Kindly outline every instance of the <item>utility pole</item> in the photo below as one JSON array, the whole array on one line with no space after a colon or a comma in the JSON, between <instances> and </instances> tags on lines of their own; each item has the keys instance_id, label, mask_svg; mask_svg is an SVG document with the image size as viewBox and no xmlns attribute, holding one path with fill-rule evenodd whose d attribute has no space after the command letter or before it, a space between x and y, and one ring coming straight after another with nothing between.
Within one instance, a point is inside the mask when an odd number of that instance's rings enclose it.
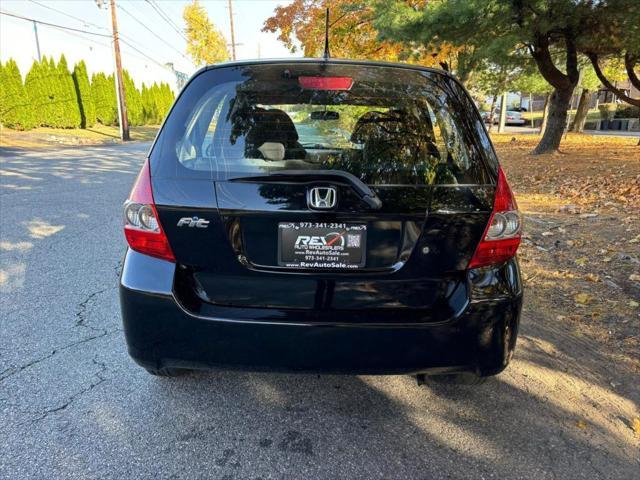
<instances>
[{"instance_id":1,"label":"utility pole","mask_svg":"<svg viewBox=\"0 0 640 480\"><path fill-rule=\"evenodd\" d=\"M113 37L114 52L116 71L114 76L115 78L120 135L122 141L126 141L130 140L129 126L128 124L126 103L125 90L122 73L122 65L120 51L118 29L117 24L115 0L110 0L111 18ZM99 9L106 5L107 0L94 0Z\"/></svg>"},{"instance_id":2,"label":"utility pole","mask_svg":"<svg viewBox=\"0 0 640 480\"><path fill-rule=\"evenodd\" d=\"M236 54L235 45L236 47L234 32L234 24L233 15L232 4L232 0L228 0L228 4L230 23L231 42L232 52L232 58L235 62L236 58Z\"/></svg>"},{"instance_id":3,"label":"utility pole","mask_svg":"<svg viewBox=\"0 0 640 480\"><path fill-rule=\"evenodd\" d=\"M35 20L33 22L33 26L35 37L35 38L37 53L38 60L40 63L41 59L41 54L39 40L37 26L37 24Z\"/></svg>"},{"instance_id":4,"label":"utility pole","mask_svg":"<svg viewBox=\"0 0 640 480\"><path fill-rule=\"evenodd\" d=\"M115 0L110 0L111 14L113 37L117 84L118 102L120 118L120 123L121 137L122 141L126 141L130 140L129 126L128 124L125 91L122 72L122 66L119 41L116 12L116 7Z\"/></svg>"}]
</instances>

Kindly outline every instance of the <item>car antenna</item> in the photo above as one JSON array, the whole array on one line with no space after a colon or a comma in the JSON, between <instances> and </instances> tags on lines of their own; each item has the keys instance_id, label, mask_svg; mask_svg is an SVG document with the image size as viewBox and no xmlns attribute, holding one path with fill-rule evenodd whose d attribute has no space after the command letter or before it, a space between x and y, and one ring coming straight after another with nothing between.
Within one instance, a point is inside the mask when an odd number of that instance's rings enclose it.
<instances>
[{"instance_id":1,"label":"car antenna","mask_svg":"<svg viewBox=\"0 0 640 480\"><path fill-rule=\"evenodd\" d=\"M329 43L329 9L327 6L326 10L325 29L325 42L324 55L324 59L327 60L330 58Z\"/></svg>"}]
</instances>

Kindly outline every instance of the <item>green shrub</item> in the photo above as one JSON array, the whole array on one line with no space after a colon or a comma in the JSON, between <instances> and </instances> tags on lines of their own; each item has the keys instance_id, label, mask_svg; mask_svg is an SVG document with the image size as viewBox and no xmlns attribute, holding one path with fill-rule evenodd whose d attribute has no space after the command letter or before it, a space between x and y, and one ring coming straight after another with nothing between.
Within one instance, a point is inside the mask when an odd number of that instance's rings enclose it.
<instances>
[{"instance_id":1,"label":"green shrub","mask_svg":"<svg viewBox=\"0 0 640 480\"><path fill-rule=\"evenodd\" d=\"M56 65L53 59L45 56L41 61L34 61L23 83L16 62L10 59L5 65L0 64L0 122L9 128L25 129L41 126L61 128L86 128L92 126L97 121L105 125L114 125L118 123L118 110L114 76L101 73L93 74L89 82L85 61L80 61L70 73L64 54ZM154 83L150 86L142 85L142 90L137 89L129 73L124 69L123 77L126 94L128 120L131 126L161 123L173 103L174 95L167 83Z\"/></svg>"},{"instance_id":2,"label":"green shrub","mask_svg":"<svg viewBox=\"0 0 640 480\"><path fill-rule=\"evenodd\" d=\"M34 62L25 80L25 90L29 101L33 119L35 124L45 126L60 128L78 128L81 123L80 109L72 76L68 69L65 57L62 55L57 65L51 58L43 57L40 62Z\"/></svg>"},{"instance_id":3,"label":"green shrub","mask_svg":"<svg viewBox=\"0 0 640 480\"><path fill-rule=\"evenodd\" d=\"M27 95L35 124L39 126L46 125L51 116L52 106L48 91L45 84L48 80L48 71L49 63L46 57L42 57L41 62L34 61L25 79L25 91Z\"/></svg>"},{"instance_id":4,"label":"green shrub","mask_svg":"<svg viewBox=\"0 0 640 480\"><path fill-rule=\"evenodd\" d=\"M624 104L620 104L615 112L615 118L640 118L640 107L632 105Z\"/></svg>"},{"instance_id":5,"label":"green shrub","mask_svg":"<svg viewBox=\"0 0 640 480\"><path fill-rule=\"evenodd\" d=\"M4 66L0 64L0 122L3 126L23 130L33 128L35 125L33 114L28 97L26 94L21 75L15 61L10 58Z\"/></svg>"},{"instance_id":6,"label":"green shrub","mask_svg":"<svg viewBox=\"0 0 640 480\"><path fill-rule=\"evenodd\" d=\"M93 126L96 122L96 112L91 87L87 73L86 66L84 61L80 61L75 67L72 75L76 94L77 101L79 106L81 118L81 128L85 128Z\"/></svg>"},{"instance_id":7,"label":"green shrub","mask_svg":"<svg viewBox=\"0 0 640 480\"><path fill-rule=\"evenodd\" d=\"M91 85L97 121L105 125L113 125L117 123L117 117L118 113L116 101L116 93L114 79L113 75L106 76L103 72L92 75Z\"/></svg>"},{"instance_id":8,"label":"green shrub","mask_svg":"<svg viewBox=\"0 0 640 480\"><path fill-rule=\"evenodd\" d=\"M56 68L57 76L56 80L57 96L57 104L58 124L53 126L63 128L77 128L81 126L82 122L80 107L73 78L68 68L65 56L61 55L60 59Z\"/></svg>"},{"instance_id":9,"label":"green shrub","mask_svg":"<svg viewBox=\"0 0 640 480\"><path fill-rule=\"evenodd\" d=\"M156 124L158 121L158 112L156 98L156 85L155 83L148 89L145 84L143 84L141 94L143 108L143 112L145 124Z\"/></svg>"},{"instance_id":10,"label":"green shrub","mask_svg":"<svg viewBox=\"0 0 640 480\"><path fill-rule=\"evenodd\" d=\"M123 81L125 89L125 93L127 113L127 118L130 126L136 126L144 124L144 117L142 100L140 91L136 88L135 84L127 71L123 69Z\"/></svg>"}]
</instances>

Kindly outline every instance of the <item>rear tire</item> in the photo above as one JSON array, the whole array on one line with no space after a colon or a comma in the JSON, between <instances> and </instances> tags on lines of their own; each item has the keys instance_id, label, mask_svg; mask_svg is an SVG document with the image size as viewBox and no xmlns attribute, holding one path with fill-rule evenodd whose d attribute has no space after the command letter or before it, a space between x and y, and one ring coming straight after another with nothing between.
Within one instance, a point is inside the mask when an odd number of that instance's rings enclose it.
<instances>
[{"instance_id":1,"label":"rear tire","mask_svg":"<svg viewBox=\"0 0 640 480\"><path fill-rule=\"evenodd\" d=\"M484 376L480 376L472 373L462 373L460 374L454 374L438 375L427 377L431 382L439 384L460 385L479 385L485 383L489 377Z\"/></svg>"},{"instance_id":2,"label":"rear tire","mask_svg":"<svg viewBox=\"0 0 640 480\"><path fill-rule=\"evenodd\" d=\"M184 375L190 371L186 369L164 367L159 369L145 367L145 370L150 374L154 376L163 377L176 377Z\"/></svg>"}]
</instances>

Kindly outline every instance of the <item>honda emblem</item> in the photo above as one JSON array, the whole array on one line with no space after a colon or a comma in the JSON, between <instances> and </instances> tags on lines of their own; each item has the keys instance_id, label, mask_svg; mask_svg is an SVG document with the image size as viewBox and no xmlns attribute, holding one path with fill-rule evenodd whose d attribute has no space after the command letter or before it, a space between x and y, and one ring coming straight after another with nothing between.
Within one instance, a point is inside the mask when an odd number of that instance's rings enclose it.
<instances>
[{"instance_id":1,"label":"honda emblem","mask_svg":"<svg viewBox=\"0 0 640 480\"><path fill-rule=\"evenodd\" d=\"M313 187L308 192L307 200L309 208L318 209L330 209L336 206L337 200L337 190L333 187Z\"/></svg>"}]
</instances>

